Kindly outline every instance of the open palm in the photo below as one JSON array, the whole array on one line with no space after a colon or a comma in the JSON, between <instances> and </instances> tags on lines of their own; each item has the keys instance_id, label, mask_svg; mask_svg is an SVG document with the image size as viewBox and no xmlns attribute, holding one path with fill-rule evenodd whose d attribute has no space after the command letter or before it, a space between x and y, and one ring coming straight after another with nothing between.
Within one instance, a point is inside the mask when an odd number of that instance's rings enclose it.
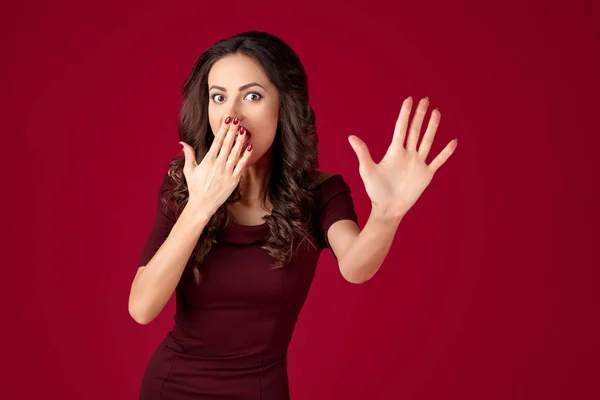
<instances>
[{"instance_id":1,"label":"open palm","mask_svg":"<svg viewBox=\"0 0 600 400\"><path fill-rule=\"evenodd\" d=\"M431 181L435 173L447 160L453 153L457 145L457 139L452 140L429 165L425 162L432 145L435 134L440 122L441 114L437 108L433 111L419 148L417 150L417 145L422 125L429 103L427 98L422 99L417 108L410 127L408 137L406 138L409 118L413 103L412 97L408 97L403 103L395 127L392 142L383 158L378 164L374 162L364 141L354 135L350 135L348 140L359 160L359 172L373 206L387 216L394 218L402 218L415 203ZM407 144L404 148L405 137Z\"/></svg>"}]
</instances>

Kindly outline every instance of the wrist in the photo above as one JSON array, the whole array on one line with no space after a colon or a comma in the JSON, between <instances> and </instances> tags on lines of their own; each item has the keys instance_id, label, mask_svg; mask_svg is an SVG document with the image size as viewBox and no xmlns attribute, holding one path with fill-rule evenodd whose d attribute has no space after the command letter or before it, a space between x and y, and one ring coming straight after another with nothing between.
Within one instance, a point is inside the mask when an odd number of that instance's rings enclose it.
<instances>
[{"instance_id":1,"label":"wrist","mask_svg":"<svg viewBox=\"0 0 600 400\"><path fill-rule=\"evenodd\" d=\"M384 225L396 226L400 223L404 216L404 215L392 211L383 207L378 207L373 205L371 212L371 218Z\"/></svg>"},{"instance_id":2,"label":"wrist","mask_svg":"<svg viewBox=\"0 0 600 400\"><path fill-rule=\"evenodd\" d=\"M184 207L182 211L182 217L184 214L186 218L192 219L198 222L202 222L206 224L208 223L213 214L204 206L200 204L193 202L188 202Z\"/></svg>"}]
</instances>

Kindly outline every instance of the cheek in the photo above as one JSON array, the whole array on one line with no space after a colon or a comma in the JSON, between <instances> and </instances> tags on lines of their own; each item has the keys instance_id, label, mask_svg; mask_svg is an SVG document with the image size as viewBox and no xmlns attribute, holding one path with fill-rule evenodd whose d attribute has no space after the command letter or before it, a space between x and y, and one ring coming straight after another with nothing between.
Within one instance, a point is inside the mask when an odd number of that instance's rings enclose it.
<instances>
[{"instance_id":1,"label":"cheek","mask_svg":"<svg viewBox=\"0 0 600 400\"><path fill-rule=\"evenodd\" d=\"M259 128L260 132L257 142L261 143L264 147L270 145L273 141L276 134L278 123L277 119L269 117L270 118L264 118Z\"/></svg>"},{"instance_id":2,"label":"cheek","mask_svg":"<svg viewBox=\"0 0 600 400\"><path fill-rule=\"evenodd\" d=\"M278 125L279 111L277 106L271 106L266 108L263 113L262 124L263 130L265 134L267 141L272 141L276 133L276 130Z\"/></svg>"},{"instance_id":3,"label":"cheek","mask_svg":"<svg viewBox=\"0 0 600 400\"><path fill-rule=\"evenodd\" d=\"M213 120L209 120L209 125L212 132L209 134L214 135L218 130L218 128L216 124Z\"/></svg>"},{"instance_id":4,"label":"cheek","mask_svg":"<svg viewBox=\"0 0 600 400\"><path fill-rule=\"evenodd\" d=\"M218 131L219 127L219 118L216 114L214 109L212 108L210 104L209 103L208 110L208 123L213 135Z\"/></svg>"}]
</instances>

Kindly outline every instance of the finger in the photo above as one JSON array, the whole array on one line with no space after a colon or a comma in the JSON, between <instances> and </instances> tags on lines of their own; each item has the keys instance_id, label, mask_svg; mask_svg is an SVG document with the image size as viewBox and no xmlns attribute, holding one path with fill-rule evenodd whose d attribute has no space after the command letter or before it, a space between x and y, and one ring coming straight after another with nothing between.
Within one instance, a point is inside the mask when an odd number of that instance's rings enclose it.
<instances>
[{"instance_id":1,"label":"finger","mask_svg":"<svg viewBox=\"0 0 600 400\"><path fill-rule=\"evenodd\" d=\"M419 156L424 160L426 160L430 150L441 118L441 114L438 108L437 108L432 111L428 126L419 147L418 152Z\"/></svg>"},{"instance_id":2,"label":"finger","mask_svg":"<svg viewBox=\"0 0 600 400\"><path fill-rule=\"evenodd\" d=\"M230 153L234 143L235 139L238 134L239 130L239 119L236 117L229 126L229 128L225 136L223 144L221 148L217 157L218 161L225 163Z\"/></svg>"},{"instance_id":3,"label":"finger","mask_svg":"<svg viewBox=\"0 0 600 400\"><path fill-rule=\"evenodd\" d=\"M457 138L452 140L428 166L432 169L434 173L442 166L453 153L457 146Z\"/></svg>"},{"instance_id":4,"label":"finger","mask_svg":"<svg viewBox=\"0 0 600 400\"><path fill-rule=\"evenodd\" d=\"M233 172L236 177L241 175L241 173L246 165L247 165L248 161L252 154L253 148L252 144L248 144L245 151L244 152L243 156L239 159L237 164Z\"/></svg>"},{"instance_id":5,"label":"finger","mask_svg":"<svg viewBox=\"0 0 600 400\"><path fill-rule=\"evenodd\" d=\"M412 96L410 96L404 100L401 108L400 113L396 122L394 132L391 146L396 147L403 147L410 114L412 106L413 101Z\"/></svg>"},{"instance_id":6,"label":"finger","mask_svg":"<svg viewBox=\"0 0 600 400\"><path fill-rule=\"evenodd\" d=\"M195 156L195 152L193 148L189 145L187 143L183 142L178 142L183 146L183 150L185 159L184 170L186 173L190 172L197 166L197 162Z\"/></svg>"},{"instance_id":7,"label":"finger","mask_svg":"<svg viewBox=\"0 0 600 400\"><path fill-rule=\"evenodd\" d=\"M239 159L242 155L242 147L246 146L249 139L246 131L245 133L245 128L242 126L239 131L239 133L236 137L235 143L231 151L227 160L227 166L229 171L232 171L234 167L237 163Z\"/></svg>"},{"instance_id":8,"label":"finger","mask_svg":"<svg viewBox=\"0 0 600 400\"><path fill-rule=\"evenodd\" d=\"M416 147L418 142L422 125L429 103L429 99L425 96L419 103L412 120L406 146L407 150L416 151Z\"/></svg>"},{"instance_id":9,"label":"finger","mask_svg":"<svg viewBox=\"0 0 600 400\"><path fill-rule=\"evenodd\" d=\"M360 164L359 168L366 170L370 168L374 163L371 157L367 146L365 142L356 136L351 134L348 138L349 142L356 154L358 158Z\"/></svg>"},{"instance_id":10,"label":"finger","mask_svg":"<svg viewBox=\"0 0 600 400\"><path fill-rule=\"evenodd\" d=\"M227 116L223 121L217 133L216 133L210 148L206 155L213 159L217 159L216 158L222 146L223 142L232 120L231 116Z\"/></svg>"}]
</instances>

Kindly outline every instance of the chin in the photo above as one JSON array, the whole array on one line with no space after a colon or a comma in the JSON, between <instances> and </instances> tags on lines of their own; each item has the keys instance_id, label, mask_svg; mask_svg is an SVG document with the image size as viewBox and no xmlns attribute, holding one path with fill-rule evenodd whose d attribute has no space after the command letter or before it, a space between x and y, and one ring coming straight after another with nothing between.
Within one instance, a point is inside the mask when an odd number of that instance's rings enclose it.
<instances>
[{"instance_id":1,"label":"chin","mask_svg":"<svg viewBox=\"0 0 600 400\"><path fill-rule=\"evenodd\" d=\"M252 154L248 160L246 164L246 167L251 165L255 163L256 162L256 158L254 154Z\"/></svg>"},{"instance_id":2,"label":"chin","mask_svg":"<svg viewBox=\"0 0 600 400\"><path fill-rule=\"evenodd\" d=\"M253 153L248 160L247 164L246 162L246 167L253 165L259 162L263 157L267 156L267 154L265 153L258 153L256 147L253 151Z\"/></svg>"}]
</instances>

